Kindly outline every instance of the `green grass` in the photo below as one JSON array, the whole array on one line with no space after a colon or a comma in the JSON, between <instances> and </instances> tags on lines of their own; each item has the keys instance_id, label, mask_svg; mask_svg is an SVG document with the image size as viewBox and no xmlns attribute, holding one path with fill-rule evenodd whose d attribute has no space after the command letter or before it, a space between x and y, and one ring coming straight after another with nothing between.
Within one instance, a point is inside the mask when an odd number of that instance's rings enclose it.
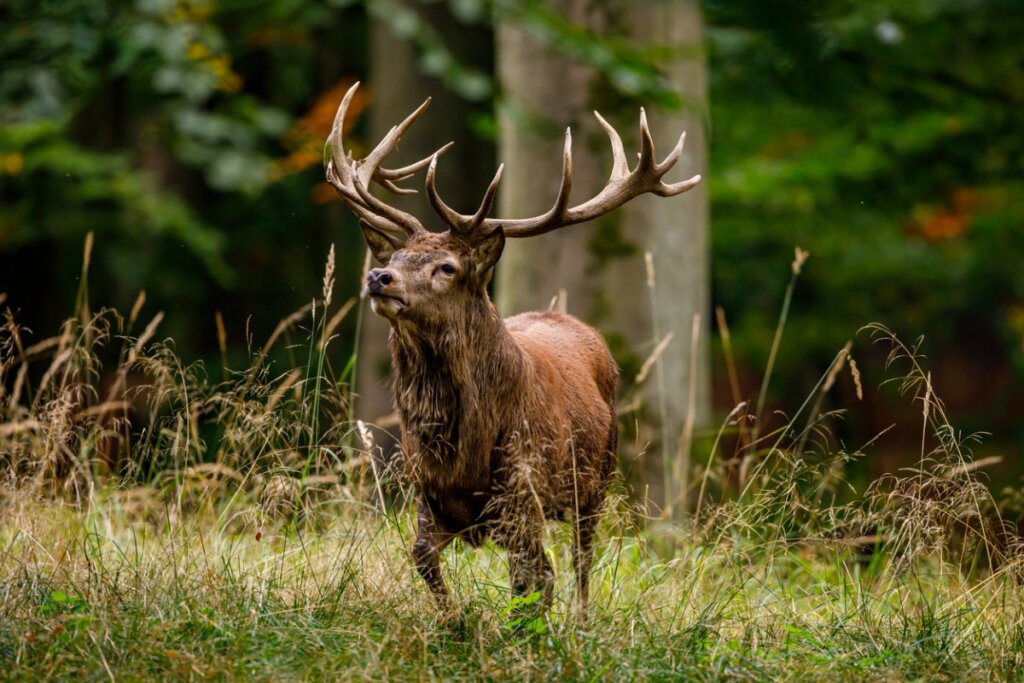
<instances>
[{"instance_id":1,"label":"green grass","mask_svg":"<svg viewBox=\"0 0 1024 683\"><path fill-rule=\"evenodd\" d=\"M548 545L559 576L557 604L545 622L514 629L503 559L495 549L447 551L446 564L459 607L458 616L443 622L406 556L410 516L387 517L357 501L326 501L314 521L261 528L254 510L211 508L182 512L150 490L99 492L82 506L60 505L8 491L0 534L0 660L9 679L283 678L408 680L505 678L551 680L640 679L1019 679L1024 665L1024 600L1011 572L1001 570L976 581L939 557L855 559L849 549L823 541L783 542L744 533L735 521L714 532L660 525L635 534L606 524L595 571L593 605L585 624L570 616L571 584L565 531L552 527Z\"/></svg>"},{"instance_id":2,"label":"green grass","mask_svg":"<svg viewBox=\"0 0 1024 683\"><path fill-rule=\"evenodd\" d=\"M136 309L127 319L112 310L89 313L83 288L77 312L54 337L34 342L8 309L0 335L0 677L12 680L295 679L328 680L1024 680L1024 564L1019 537L1002 522L1009 503L995 500L978 475L981 468L948 418L919 355L879 326L870 331L893 349L891 371L909 400L920 405L921 452L916 466L855 489L844 478L849 461L871 456L832 445L825 396L852 360L846 347L791 416L745 430L743 409L734 410L687 474L692 511L682 522L650 518L619 481L601 526L588 618L573 615L568 528L550 524L546 543L557 577L555 606L544 618L525 622L509 595L504 553L490 546L473 551L456 542L442 556L456 610L441 615L408 559L414 521L403 475L382 467L370 432L351 417L350 360L336 373L330 364L331 331L353 304L331 311L327 276L324 298L287 318L244 366L214 383L200 365L182 363L169 342L156 342L160 313L143 327ZM270 352L315 310L307 350L288 348L276 362Z\"/></svg>"}]
</instances>

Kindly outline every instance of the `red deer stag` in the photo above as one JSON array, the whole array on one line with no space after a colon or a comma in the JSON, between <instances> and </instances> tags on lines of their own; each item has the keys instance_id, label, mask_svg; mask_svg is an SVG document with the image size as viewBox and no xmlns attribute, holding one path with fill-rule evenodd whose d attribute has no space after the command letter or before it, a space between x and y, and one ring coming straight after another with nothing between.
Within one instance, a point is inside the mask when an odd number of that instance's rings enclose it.
<instances>
[{"instance_id":1,"label":"red deer stag","mask_svg":"<svg viewBox=\"0 0 1024 683\"><path fill-rule=\"evenodd\" d=\"M445 204L434 187L437 158L451 143L419 162L395 170L380 166L429 103L429 99L390 132L364 159L356 160L343 148L343 118L358 83L342 99L325 151L327 179L358 218L366 241L377 260L386 267L369 270L365 285L374 312L389 322L395 401L400 418L406 468L418 491L418 533L411 552L418 570L444 608L449 600L439 561L440 551L457 536L477 547L489 537L508 551L511 585L517 596L539 590L545 608L551 602L554 578L541 541L544 519L573 521L577 608L585 611L596 524L616 462L617 424L614 405L619 371L600 333L573 317L553 311L524 313L503 321L488 297L487 287L507 237L529 237L596 218L647 192L667 197L687 191L699 182L700 175L672 185L661 180L682 154L685 133L664 161L658 164L643 110L640 117L641 151L636 167L630 170L619 134L598 114L598 120L610 139L613 153L612 175L602 192L576 207L568 205L573 175L570 131L566 131L561 182L554 205L545 214L525 219L488 218L502 172L500 166L474 215L462 215ZM415 192L397 185L425 167L429 201L448 228L443 232L429 232L417 218L384 202L369 192L372 180L395 194Z\"/></svg>"}]
</instances>

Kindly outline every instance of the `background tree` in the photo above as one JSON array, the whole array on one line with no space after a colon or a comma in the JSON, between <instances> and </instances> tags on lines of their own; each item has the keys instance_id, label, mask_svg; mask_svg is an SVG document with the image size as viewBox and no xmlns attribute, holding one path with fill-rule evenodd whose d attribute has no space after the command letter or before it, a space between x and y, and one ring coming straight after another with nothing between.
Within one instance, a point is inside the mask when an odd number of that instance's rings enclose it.
<instances>
[{"instance_id":1,"label":"background tree","mask_svg":"<svg viewBox=\"0 0 1024 683\"><path fill-rule=\"evenodd\" d=\"M653 136L663 156L686 129L686 149L671 180L706 172L706 114L707 90L700 9L696 2L604 2L566 1L506 8L498 35L498 72L503 95L499 157L507 164L498 211L504 216L516 217L543 213L553 200L559 181L563 126L571 124L574 135L574 204L594 195L607 180L611 156L606 137L590 112L600 110L624 136L630 156L638 149L638 109L646 103ZM669 339L650 377L634 389L639 402L624 419L626 427L639 426L640 432L622 437L626 464L643 455L632 475L649 485L652 499L661 507L671 503L685 484L693 428L709 417L708 329L709 277L707 229L707 182L679 198L641 197L591 226L577 226L528 240L510 240L498 271L496 300L503 315L545 307L563 289L566 309L602 329L622 367L627 398L644 361L662 340ZM594 45L612 68L595 69L593 54L568 51L573 45ZM645 254L653 258L654 286L650 286Z\"/></svg>"},{"instance_id":2,"label":"background tree","mask_svg":"<svg viewBox=\"0 0 1024 683\"><path fill-rule=\"evenodd\" d=\"M1018 416L1024 405L1017 378L1024 362L1024 275L1016 265L1024 251L1024 207L1011 199L1024 190L1024 62L1014 45L1024 28L1024 5L1004 0L905 3L889 1L808 3L790 0L774 3L769 14L759 2L707 3L715 138L711 174L715 300L729 312L743 398L751 398L766 362L794 244L813 253L801 278L778 360L768 405L813 386L835 352L869 320L884 321L908 340L923 335L938 390L967 431L990 430L1007 443L984 446L998 453L1024 436ZM871 396L839 426L840 435L878 433L917 408L898 400L893 392ZM867 462L855 478L895 469L919 437L897 429L886 433L886 453ZM865 342L855 347L864 367L881 367L880 350ZM840 383L847 404L856 402L852 383Z\"/></svg>"},{"instance_id":3,"label":"background tree","mask_svg":"<svg viewBox=\"0 0 1024 683\"><path fill-rule=\"evenodd\" d=\"M866 321L882 320L908 340L924 334L937 388L966 431L991 430L982 454L1011 452L1024 442L1024 270L1024 205L1015 199L1024 193L1024 74L1019 43L1024 30L1024 5L1014 0L873 0L808 3L803 0L704 2L705 38L693 46L658 38L682 3L607 3L604 24L573 21L585 5L530 0L395 2L388 0L170 0L34 2L10 0L0 13L0 297L40 339L66 316L75 298L84 233L96 232L90 287L96 304L128 309L143 288L149 309L168 312L160 333L172 337L182 356L220 363L214 313L224 313L229 366L240 368L251 342L267 338L279 320L316 296L329 241L336 244L339 298L355 293L365 253L354 221L322 181L321 150L344 86L363 79L367 95L385 84L371 46L371 17L386 21L397 45L413 54L408 71L428 78L435 103L426 126L464 125L481 139L443 131L432 142L459 141L453 154L487 150L495 138L492 52L463 53L461 44L490 32L492 7L507 33L551 56L539 66L585 73L586 92L566 89L536 106L524 93L530 73L521 68L500 116L532 152L507 149L504 212L523 215L550 202L564 125L573 124L580 196L606 177L607 142L593 126L591 107L610 115L624 133L635 135L637 108L647 105L663 153L684 126L690 135L683 163L697 160L698 123L672 120L680 111L713 124L707 185L675 200L649 199L629 211L669 211L673 221L693 219L699 191L711 193L713 301L728 313L739 389L734 396L714 337L715 412L726 413L737 399L756 401L796 244L812 253L798 284L766 401L767 411L812 388L835 353ZM610 305L625 286L643 292L642 239L628 232L644 224L627 213L614 219L625 231L583 225L551 238L552 243L500 277L499 298L537 296L503 310L546 305L567 284L569 308L608 331L629 379L650 351L656 336L649 321L622 322ZM842 437L879 432L901 418L902 400L885 390L857 403L852 383L840 381L843 404L855 406L836 430ZM853 479L900 467L918 448L919 434L892 430L879 443L882 454L852 468ZM680 97L675 71L687 68L706 49L710 116L691 98ZM353 113L352 142L371 140L371 116L397 121L408 107L366 98ZM492 177L494 162L440 181L446 197ZM438 97L448 89L471 102L469 123L442 114ZM354 345L355 315L338 327L335 364L345 364ZM668 277L687 277L678 261L657 267L658 296L697 291L663 286ZM596 297L572 282L623 283L608 296ZM666 350L678 360L690 333L688 321ZM871 385L870 343L854 347ZM435 13L454 17L453 30L434 30ZM1020 461L1008 458L996 475L1007 481ZM448 174L467 161L451 156L440 170ZM546 253L563 260L537 273ZM665 411L678 422L687 412L678 405ZM665 375L670 392L687 384ZM361 377L382 376L382 368L363 369ZM516 178L539 186L519 192ZM564 258L576 246L584 259ZM547 74L531 73L540 88Z\"/></svg>"}]
</instances>

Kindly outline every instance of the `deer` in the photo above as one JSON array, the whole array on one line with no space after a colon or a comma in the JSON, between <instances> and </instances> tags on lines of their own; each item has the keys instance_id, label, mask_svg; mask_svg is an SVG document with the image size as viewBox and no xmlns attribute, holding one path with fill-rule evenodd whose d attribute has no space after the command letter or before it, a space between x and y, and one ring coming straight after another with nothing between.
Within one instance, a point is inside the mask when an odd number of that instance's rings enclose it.
<instances>
[{"instance_id":1,"label":"deer","mask_svg":"<svg viewBox=\"0 0 1024 683\"><path fill-rule=\"evenodd\" d=\"M665 160L658 164L644 109L640 113L640 154L631 170L619 134L599 113L593 112L611 142L613 161L610 179L598 194L577 206L569 206L573 175L571 128L566 128L560 185L552 208L536 217L514 219L489 217L504 167L500 164L475 213L461 214L443 202L434 183L439 158L453 143L446 144L431 155L399 169L381 165L430 103L430 98L387 133L365 157L356 160L343 144L344 119L358 82L343 96L324 150L326 180L358 218L362 234L379 267L367 270L363 290L375 314L387 320L395 408L399 417L405 474L415 486L417 533L411 549L412 560L443 612L452 606L440 563L441 551L458 537L475 548L490 540L508 553L509 578L514 596L538 595L541 610L551 607L555 577L542 542L546 520L572 522L575 608L585 616L597 523L617 465L618 424L615 403L619 380L619 369L601 333L573 316L553 310L523 313L503 320L488 295L488 285L508 238L527 238L600 217L644 193L667 197L683 193L700 183L701 176L670 184L661 180L682 155L685 131ZM372 194L371 182L396 195L417 192L399 184L425 168L425 193L445 229L429 231L421 220Z\"/></svg>"}]
</instances>

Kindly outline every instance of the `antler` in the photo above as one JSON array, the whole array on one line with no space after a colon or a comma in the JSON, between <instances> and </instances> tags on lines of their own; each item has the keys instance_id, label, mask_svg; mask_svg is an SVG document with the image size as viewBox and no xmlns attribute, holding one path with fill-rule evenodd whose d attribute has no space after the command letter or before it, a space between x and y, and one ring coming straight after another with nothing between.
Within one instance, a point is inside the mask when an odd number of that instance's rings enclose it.
<instances>
[{"instance_id":1,"label":"antler","mask_svg":"<svg viewBox=\"0 0 1024 683\"><path fill-rule=\"evenodd\" d=\"M452 143L447 144L432 155L407 166L395 169L381 168L381 163L397 146L402 135L430 104L430 98L390 131L364 159L354 160L350 152L346 151L343 144L343 125L348 106L358 86L358 81L347 91L337 111L332 128L325 147L326 178L357 216L379 230L412 234L426 231L421 222L410 214L387 204L372 195L368 188L372 180L395 194L415 194L415 190L399 187L396 183L405 180L437 159Z\"/></svg>"},{"instance_id":2,"label":"antler","mask_svg":"<svg viewBox=\"0 0 1024 683\"><path fill-rule=\"evenodd\" d=\"M685 131L680 137L675 147L660 165L656 161L654 143L648 127L645 111L641 108L640 118L641 150L636 167L630 172L621 138L615 129L598 113L593 112L609 138L612 147L613 163L610 177L604 188L593 198L575 207L568 207L573 171L571 149L571 129L566 129L561 183L553 206L545 214L524 219L487 218L503 169L499 168L486 193L478 211L472 216L460 214L446 205L437 192L434 180L437 158L444 148L431 158L426 179L426 188L432 206L453 231L467 236L487 234L496 229L502 229L506 237L528 237L545 233L566 226L594 219L616 209L640 194L651 193L665 197L677 195L689 190L700 182L701 175L670 185L661 180L678 160L684 147Z\"/></svg>"}]
</instances>

